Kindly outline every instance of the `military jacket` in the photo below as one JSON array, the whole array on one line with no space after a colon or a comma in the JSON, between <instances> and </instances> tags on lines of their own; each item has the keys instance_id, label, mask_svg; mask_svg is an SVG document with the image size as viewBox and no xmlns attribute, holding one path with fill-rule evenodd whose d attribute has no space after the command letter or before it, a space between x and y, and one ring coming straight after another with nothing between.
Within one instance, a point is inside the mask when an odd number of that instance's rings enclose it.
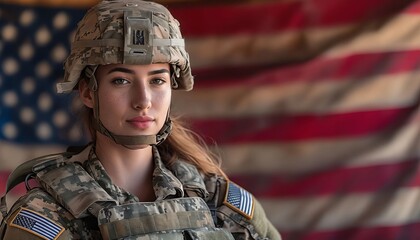
<instances>
[{"instance_id":1,"label":"military jacket","mask_svg":"<svg viewBox=\"0 0 420 240\"><path fill-rule=\"evenodd\" d=\"M106 239L101 234L98 224L98 215L110 213L99 210L108 205L116 205L127 212L127 206L140 203L138 197L113 184L109 176L100 162L88 146L83 152L72 157L64 163L57 164L44 169L37 174L37 178L41 186L31 189L15 203L3 220L0 229L0 239ZM170 167L165 166L156 147L153 147L154 164L153 185L157 202L176 201L186 208L190 205L200 204L200 199L207 204L201 208L208 208L215 227L231 233L235 239L280 239L280 235L266 217L264 211L258 201L249 193L237 185L219 176L205 176L199 173L195 166L180 160ZM62 184L61 188L53 190L55 184ZM157 208L166 208L165 205L157 205ZM62 167L65 163L65 169L57 168L58 164ZM193 237L184 239L197 239L201 237ZM88 199L93 197L98 199Z\"/></svg>"}]
</instances>

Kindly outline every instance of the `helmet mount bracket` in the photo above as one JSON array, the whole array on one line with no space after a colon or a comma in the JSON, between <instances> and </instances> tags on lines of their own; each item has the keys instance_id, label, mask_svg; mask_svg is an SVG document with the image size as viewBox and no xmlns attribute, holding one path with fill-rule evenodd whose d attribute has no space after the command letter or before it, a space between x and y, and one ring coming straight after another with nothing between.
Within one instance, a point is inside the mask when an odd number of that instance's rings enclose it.
<instances>
[{"instance_id":1,"label":"helmet mount bracket","mask_svg":"<svg viewBox=\"0 0 420 240\"><path fill-rule=\"evenodd\" d=\"M124 53L123 64L151 64L153 59L152 28L153 16L151 12L141 12L140 14L136 14L132 11L124 11Z\"/></svg>"}]
</instances>

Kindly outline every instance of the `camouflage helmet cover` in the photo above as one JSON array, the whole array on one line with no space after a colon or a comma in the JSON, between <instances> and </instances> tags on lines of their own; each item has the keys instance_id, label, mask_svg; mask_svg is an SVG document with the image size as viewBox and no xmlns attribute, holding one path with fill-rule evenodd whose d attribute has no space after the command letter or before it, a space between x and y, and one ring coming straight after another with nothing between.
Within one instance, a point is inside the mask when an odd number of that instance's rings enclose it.
<instances>
[{"instance_id":1,"label":"camouflage helmet cover","mask_svg":"<svg viewBox=\"0 0 420 240\"><path fill-rule=\"evenodd\" d=\"M185 50L184 41L180 31L178 22L165 7L156 3L136 0L108 0L100 3L90 9L79 23L72 46L71 52L64 65L65 74L63 82L57 84L57 93L66 93L71 91L77 84L85 67L90 65L119 64L137 64L168 63L173 66L174 75L177 85L177 89L191 90L193 86L193 78L191 72L188 54Z\"/></svg>"}]
</instances>

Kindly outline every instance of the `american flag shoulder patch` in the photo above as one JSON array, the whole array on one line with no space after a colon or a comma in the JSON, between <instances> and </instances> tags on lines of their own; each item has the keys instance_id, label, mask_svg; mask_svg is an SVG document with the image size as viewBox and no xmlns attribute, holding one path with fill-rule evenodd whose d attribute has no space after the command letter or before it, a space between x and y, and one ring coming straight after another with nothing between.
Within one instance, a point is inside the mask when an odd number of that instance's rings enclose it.
<instances>
[{"instance_id":1,"label":"american flag shoulder patch","mask_svg":"<svg viewBox=\"0 0 420 240\"><path fill-rule=\"evenodd\" d=\"M236 184L232 182L228 182L227 187L226 193L224 201L224 205L228 206L228 207L242 215L248 219L252 219L254 211L254 200L252 194L247 191Z\"/></svg>"},{"instance_id":2,"label":"american flag shoulder patch","mask_svg":"<svg viewBox=\"0 0 420 240\"><path fill-rule=\"evenodd\" d=\"M58 238L64 231L64 227L44 216L40 214L25 208L21 208L12 220L10 226L11 227L15 227L23 230L42 238L46 240L54 240Z\"/></svg>"}]
</instances>

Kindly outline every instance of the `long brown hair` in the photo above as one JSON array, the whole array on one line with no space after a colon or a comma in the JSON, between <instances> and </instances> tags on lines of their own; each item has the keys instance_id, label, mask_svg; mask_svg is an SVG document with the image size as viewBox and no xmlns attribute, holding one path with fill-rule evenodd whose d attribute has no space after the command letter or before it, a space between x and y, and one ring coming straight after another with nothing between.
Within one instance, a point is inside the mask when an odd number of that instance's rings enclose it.
<instances>
[{"instance_id":1,"label":"long brown hair","mask_svg":"<svg viewBox=\"0 0 420 240\"><path fill-rule=\"evenodd\" d=\"M179 158L194 165L203 173L208 175L215 174L226 176L221 167L221 157L213 151L209 149L208 145L204 142L203 138L193 131L185 126L185 124L179 119L181 118L172 117L172 123L173 125L171 134L168 137L159 147L161 154L165 156L168 165L170 165Z\"/></svg>"}]
</instances>

